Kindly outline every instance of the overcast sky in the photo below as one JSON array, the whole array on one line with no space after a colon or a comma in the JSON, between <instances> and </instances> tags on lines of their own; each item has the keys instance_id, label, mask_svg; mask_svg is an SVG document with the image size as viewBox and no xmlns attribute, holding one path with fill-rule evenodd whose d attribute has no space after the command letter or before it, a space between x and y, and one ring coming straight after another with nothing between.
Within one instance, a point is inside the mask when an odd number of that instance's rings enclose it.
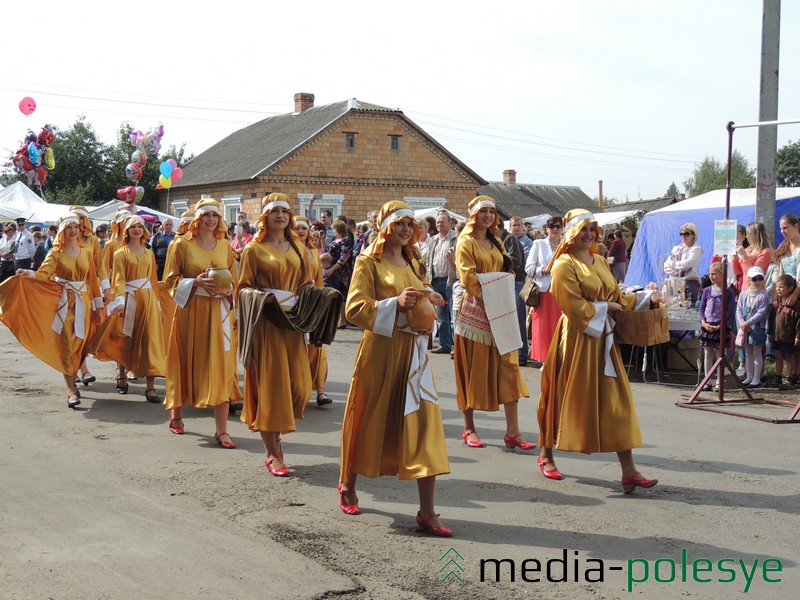
<instances>
[{"instance_id":1,"label":"overcast sky","mask_svg":"<svg viewBox=\"0 0 800 600\"><path fill-rule=\"evenodd\" d=\"M146 0L131 2L5 2L0 51L0 145L6 158L17 148L28 127L37 131L47 122L66 129L82 113L104 141L112 142L123 120L144 131L164 123L163 146L186 144L188 153L198 154L230 133L266 117L293 111L294 92L314 92L317 106L353 98L400 110L485 179L499 182L504 169L516 169L518 183L580 186L589 196L596 197L600 179L606 195L625 201L662 196L673 181L680 187L707 153L724 162L727 143L725 123L758 121L762 4L761 0L495 0L490 2L418 1L388 3L376 1L218 2L209 5ZM798 119L800 113L800 1L783 0L779 119ZM736 132L735 145L756 166L757 133L754 128ZM800 138L800 124L779 128L778 146ZM17 107L24 96L34 97L39 108L28 118Z\"/></svg>"}]
</instances>

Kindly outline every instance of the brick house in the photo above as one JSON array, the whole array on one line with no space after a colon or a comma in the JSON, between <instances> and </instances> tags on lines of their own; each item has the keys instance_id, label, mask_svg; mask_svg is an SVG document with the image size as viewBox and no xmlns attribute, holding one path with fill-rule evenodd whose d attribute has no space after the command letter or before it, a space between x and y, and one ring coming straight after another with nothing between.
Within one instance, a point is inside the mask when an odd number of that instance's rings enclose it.
<instances>
[{"instance_id":1,"label":"brick house","mask_svg":"<svg viewBox=\"0 0 800 600\"><path fill-rule=\"evenodd\" d=\"M168 207L166 192L161 191L160 206L164 212L178 215L202 198L210 196L225 203L226 221L235 221L237 210L244 209L252 223L259 213L261 198L271 192L283 192L291 198L294 210L304 215L313 198L313 218L328 208L334 215L344 214L359 221L364 219L367 211L379 207L388 200L402 199L416 209L443 205L462 214L478 188L486 184L484 180L415 124L398 109L391 109L353 99L323 106L314 106L314 94L299 93L294 95L295 111L263 120L231 134L183 166L183 178L170 189Z\"/></svg>"}]
</instances>

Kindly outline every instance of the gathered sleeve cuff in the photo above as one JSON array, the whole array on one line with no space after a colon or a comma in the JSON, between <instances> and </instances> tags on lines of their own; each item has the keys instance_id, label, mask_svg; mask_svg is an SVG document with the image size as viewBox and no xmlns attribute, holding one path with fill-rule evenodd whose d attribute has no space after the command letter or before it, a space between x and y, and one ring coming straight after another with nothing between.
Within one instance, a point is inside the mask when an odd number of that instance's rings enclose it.
<instances>
[{"instance_id":1,"label":"gathered sleeve cuff","mask_svg":"<svg viewBox=\"0 0 800 600\"><path fill-rule=\"evenodd\" d=\"M397 297L392 297L381 300L377 302L377 312L375 322L373 328L373 333L390 338L394 333L397 310Z\"/></svg>"},{"instance_id":2,"label":"gathered sleeve cuff","mask_svg":"<svg viewBox=\"0 0 800 600\"><path fill-rule=\"evenodd\" d=\"M111 301L109 303L107 307L108 312L110 313L117 308L121 306L124 306L124 302L123 297L117 296Z\"/></svg>"},{"instance_id":3,"label":"gathered sleeve cuff","mask_svg":"<svg viewBox=\"0 0 800 600\"><path fill-rule=\"evenodd\" d=\"M182 308L185 308L193 290L194 278L182 278L177 285L173 297L177 305Z\"/></svg>"},{"instance_id":4,"label":"gathered sleeve cuff","mask_svg":"<svg viewBox=\"0 0 800 600\"><path fill-rule=\"evenodd\" d=\"M604 301L597 302L593 302L595 309L595 314L589 321L584 333L595 338L599 338L603 332L605 325L606 318L608 314L608 303Z\"/></svg>"}]
</instances>

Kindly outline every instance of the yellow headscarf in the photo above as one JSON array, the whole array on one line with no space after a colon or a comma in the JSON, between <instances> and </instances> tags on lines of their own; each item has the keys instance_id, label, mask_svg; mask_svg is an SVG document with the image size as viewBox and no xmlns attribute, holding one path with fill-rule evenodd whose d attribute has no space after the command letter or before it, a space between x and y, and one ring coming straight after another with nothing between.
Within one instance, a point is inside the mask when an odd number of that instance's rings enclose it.
<instances>
[{"instance_id":1,"label":"yellow headscarf","mask_svg":"<svg viewBox=\"0 0 800 600\"><path fill-rule=\"evenodd\" d=\"M593 254L598 253L598 246L599 242L602 237L602 228L599 226L595 217L591 212L585 209L573 209L566 214L563 219L564 227L564 235L549 264L547 269L551 271L558 257L566 252L575 244L575 240L584 226L588 224L595 226L597 230L597 234L594 242L589 250Z\"/></svg>"},{"instance_id":2,"label":"yellow headscarf","mask_svg":"<svg viewBox=\"0 0 800 600\"><path fill-rule=\"evenodd\" d=\"M263 241L267 233L267 216L274 208L283 207L289 211L289 224L285 231L288 239L299 241L294 225L294 215L291 209L289 198L286 194L273 192L262 199L262 209L258 219L257 232L253 239L257 242Z\"/></svg>"},{"instance_id":3,"label":"yellow headscarf","mask_svg":"<svg viewBox=\"0 0 800 600\"><path fill-rule=\"evenodd\" d=\"M53 242L52 247L58 251L62 249L65 239L64 233L66 226L72 223L80 225L80 221L77 216L67 215L58 222L58 226L57 233ZM84 247L82 236L78 236L77 243L79 247Z\"/></svg>"},{"instance_id":4,"label":"yellow headscarf","mask_svg":"<svg viewBox=\"0 0 800 600\"><path fill-rule=\"evenodd\" d=\"M115 213L114 220L110 223L110 229L111 233L108 241L113 241L118 238L122 229L122 225L123 221L132 215L129 209L125 208L121 208Z\"/></svg>"},{"instance_id":5,"label":"yellow headscarf","mask_svg":"<svg viewBox=\"0 0 800 600\"><path fill-rule=\"evenodd\" d=\"M298 224L303 224L308 231L308 235L306 236L305 243L306 246L311 249L315 249L311 242L310 230L310 220L306 217L301 215L299 216L295 216L293 220L296 231ZM298 237L299 240L299 234Z\"/></svg>"},{"instance_id":6,"label":"yellow headscarf","mask_svg":"<svg viewBox=\"0 0 800 600\"><path fill-rule=\"evenodd\" d=\"M221 204L212 198L204 198L198 202L195 208L193 219L189 224L185 236L186 239L192 239L197 233L200 223L200 218L203 214L211 212L219 215L218 224L215 233L216 239L227 239L228 235L227 228L224 218L224 212Z\"/></svg>"},{"instance_id":7,"label":"yellow headscarf","mask_svg":"<svg viewBox=\"0 0 800 600\"><path fill-rule=\"evenodd\" d=\"M141 216L133 215L127 218L122 225L121 235L126 244L129 240L128 230L133 224L137 223L142 225L144 229L144 234L142 240L143 243L150 239L151 235L146 226L144 219Z\"/></svg>"},{"instance_id":8,"label":"yellow headscarf","mask_svg":"<svg viewBox=\"0 0 800 600\"><path fill-rule=\"evenodd\" d=\"M489 232L496 237L500 224L500 218L496 208L496 204L493 198L483 195L475 197L468 205L469 218L467 223L459 236L465 236L471 234L477 219L477 215L481 208L486 207L491 207L495 208L495 219L493 224L489 228Z\"/></svg>"},{"instance_id":9,"label":"yellow headscarf","mask_svg":"<svg viewBox=\"0 0 800 600\"><path fill-rule=\"evenodd\" d=\"M69 215L78 218L82 234L85 237L91 237L93 234L92 224L89 217L89 213L85 206L81 205L71 205L69 211Z\"/></svg>"},{"instance_id":10,"label":"yellow headscarf","mask_svg":"<svg viewBox=\"0 0 800 600\"><path fill-rule=\"evenodd\" d=\"M378 229L377 238L360 253L377 261L382 260L383 249L387 237L392 231L394 223L406 217L410 217L413 222L413 234L402 251L410 259L419 260L419 253L415 246L420 236L419 228L414 217L414 211L409 205L401 201L391 201L384 204L380 210L376 222Z\"/></svg>"},{"instance_id":11,"label":"yellow headscarf","mask_svg":"<svg viewBox=\"0 0 800 600\"><path fill-rule=\"evenodd\" d=\"M194 210L188 210L181 213L180 221L176 230L176 235L182 236L188 231L188 227L194 216Z\"/></svg>"}]
</instances>

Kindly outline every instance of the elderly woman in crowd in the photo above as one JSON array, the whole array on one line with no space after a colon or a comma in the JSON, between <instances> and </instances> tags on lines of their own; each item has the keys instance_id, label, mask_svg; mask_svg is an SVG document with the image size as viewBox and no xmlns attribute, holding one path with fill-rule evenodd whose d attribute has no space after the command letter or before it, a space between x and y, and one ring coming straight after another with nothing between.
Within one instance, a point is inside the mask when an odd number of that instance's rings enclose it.
<instances>
[{"instance_id":1,"label":"elderly woman in crowd","mask_svg":"<svg viewBox=\"0 0 800 600\"><path fill-rule=\"evenodd\" d=\"M233 304L233 296L236 279L235 259L227 238L222 206L213 198L206 198L197 203L194 217L185 236L176 236L170 247L164 273L164 282L177 304L167 345L166 409L170 411L169 430L176 435L185 431L181 413L185 405L197 408L213 407L216 431L213 438L219 445L228 449L237 447L226 430L230 401L242 399L238 381ZM218 270L220 277L213 277L210 269ZM220 283L227 284L227 289L220 289Z\"/></svg>"},{"instance_id":2,"label":"elderly woman in crowd","mask_svg":"<svg viewBox=\"0 0 800 600\"><path fill-rule=\"evenodd\" d=\"M80 404L80 394L76 385L76 374L87 353L87 342L92 328L100 323L100 310L103 305L94 257L90 248L83 245L80 223L77 217L67 216L60 221L55 243L37 272L20 268L15 276L0 284L0 319L12 332L24 347L44 362L62 373L68 390L67 407L74 408Z\"/></svg>"},{"instance_id":3,"label":"elderly woman in crowd","mask_svg":"<svg viewBox=\"0 0 800 600\"><path fill-rule=\"evenodd\" d=\"M684 277L687 299L693 302L700 298L700 277L698 269L703 250L698 241L698 229L693 223L687 223L681 226L679 234L682 241L679 245L674 246L664 264L664 271L667 275L675 277Z\"/></svg>"},{"instance_id":4,"label":"elderly woman in crowd","mask_svg":"<svg viewBox=\"0 0 800 600\"><path fill-rule=\"evenodd\" d=\"M543 370L538 412L541 453L538 462L543 475L549 479L562 479L553 461L553 447L570 452L616 452L622 469L622 487L627 494L639 487L650 488L658 482L654 479L647 479L638 472L633 457L632 448L642 446L642 441L630 386L618 347L613 341L612 315L619 310L644 310L660 300L658 292L643 291L636 294L623 295L605 260L598 255L598 243L602 231L593 215L584 209L569 211L565 217L565 234L548 268L552 273L551 292L562 313Z\"/></svg>"},{"instance_id":5,"label":"elderly woman in crowd","mask_svg":"<svg viewBox=\"0 0 800 600\"><path fill-rule=\"evenodd\" d=\"M345 297L347 297L351 274L351 257L353 250L353 241L348 234L347 226L345 222L337 219L333 224L334 238L333 242L329 245L327 250L331 255L333 259L333 264L325 271L323 271L323 278L334 273L338 274L340 283L337 289ZM345 316L345 308L343 304L339 324L339 328L345 328L347 323Z\"/></svg>"},{"instance_id":6,"label":"elderly woman in crowd","mask_svg":"<svg viewBox=\"0 0 800 600\"><path fill-rule=\"evenodd\" d=\"M339 495L341 511L349 515L360 514L356 486L357 475L374 477L397 474L401 480L416 479L419 496L419 510L416 517L418 527L437 536L450 537L453 531L442 523L434 505L435 476L450 473L441 415L427 357L427 348L430 331L416 331L409 326L410 313L423 298L423 290L428 290L432 304L443 304L443 298L431 289L421 270L421 259L415 246L419 233L412 208L403 202L393 201L382 206L377 221L379 228L378 237L361 254L357 260L346 311L348 319L364 330L350 387L342 429ZM433 326L435 313L430 310L428 328Z\"/></svg>"},{"instance_id":7,"label":"elderly woman in crowd","mask_svg":"<svg viewBox=\"0 0 800 600\"><path fill-rule=\"evenodd\" d=\"M459 236L456 248L456 265L459 278L465 293L457 319L454 351L458 407L464 415L463 441L470 448L481 448L485 446L476 432L473 414L475 410L497 411L502 404L505 412L506 430L504 442L508 449L532 450L536 445L526 442L519 430L518 415L518 400L529 396L528 388L521 376L517 350L500 354L488 325L478 273L510 272L511 263L496 235L499 229L500 221L494 200L487 196L478 196L469 203L469 221ZM471 306L471 319L463 318L466 304ZM477 326L474 319L481 319Z\"/></svg>"},{"instance_id":8,"label":"elderly woman in crowd","mask_svg":"<svg viewBox=\"0 0 800 600\"><path fill-rule=\"evenodd\" d=\"M533 309L531 320L531 347L530 358L540 363L544 363L556 325L561 315L561 311L550 293L551 274L549 270L549 265L555 251L558 247L562 238L563 226L561 216L551 216L548 220L545 227L547 237L534 240L525 267L528 276L534 278L539 289L539 306Z\"/></svg>"}]
</instances>

